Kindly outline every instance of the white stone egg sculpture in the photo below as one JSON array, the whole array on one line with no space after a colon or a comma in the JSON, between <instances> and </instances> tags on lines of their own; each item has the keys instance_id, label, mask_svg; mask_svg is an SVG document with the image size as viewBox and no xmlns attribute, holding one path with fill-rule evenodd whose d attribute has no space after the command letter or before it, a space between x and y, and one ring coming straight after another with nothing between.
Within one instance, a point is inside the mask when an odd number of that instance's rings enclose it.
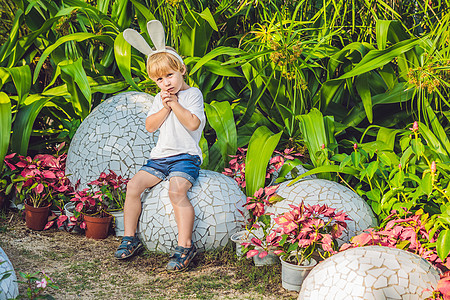
<instances>
[{"instance_id":1,"label":"white stone egg sculpture","mask_svg":"<svg viewBox=\"0 0 450 300\"><path fill-rule=\"evenodd\" d=\"M322 179L303 179L288 187L289 181L281 183L277 190L277 194L285 198L285 199L267 208L266 212L272 213L276 216L291 210L289 204L298 206L303 200L306 205L324 204L339 211L344 211L352 220L347 222L348 226L347 231L344 231L339 243L348 242L350 238L360 233L364 230L368 228L377 226L377 222L373 213L369 205L361 197L345 186L333 181Z\"/></svg>"},{"instance_id":2,"label":"white stone egg sculpture","mask_svg":"<svg viewBox=\"0 0 450 300\"><path fill-rule=\"evenodd\" d=\"M10 261L6 254L0 246L0 278L7 273L12 274L7 278L1 281L0 282L0 300L11 299L15 299L19 294L16 274Z\"/></svg>"},{"instance_id":3,"label":"white stone egg sculpture","mask_svg":"<svg viewBox=\"0 0 450 300\"><path fill-rule=\"evenodd\" d=\"M105 100L94 109L86 118L79 127L70 144L66 165L66 173L73 184L80 179L80 188L85 188L86 184L98 178L101 172L112 170L125 178L131 178L140 168L150 156L150 151L156 144L159 132L149 133L145 128L145 121L149 110L153 102L154 97L146 93L140 92L124 92L111 97Z\"/></svg>"},{"instance_id":4,"label":"white stone egg sculpture","mask_svg":"<svg viewBox=\"0 0 450 300\"><path fill-rule=\"evenodd\" d=\"M400 249L378 246L367 246L345 250L319 263L309 274L304 281L298 299L304 300L383 300L404 299L417 300L429 297L440 279L439 272L431 263L415 254Z\"/></svg>"},{"instance_id":5,"label":"white stone egg sculpture","mask_svg":"<svg viewBox=\"0 0 450 300\"><path fill-rule=\"evenodd\" d=\"M200 170L199 178L188 192L188 197L194 207L195 217L193 235L193 241L198 249L203 250L213 249L225 246L228 242L231 235L241 229L241 225L244 220L239 210L243 210L242 205L246 202L246 197L234 180L220 173L207 170ZM172 206L168 195L169 181L162 181L154 187L143 193L141 197L142 205L142 211L138 228L138 235L148 250L170 253L177 245L177 228Z\"/></svg>"}]
</instances>

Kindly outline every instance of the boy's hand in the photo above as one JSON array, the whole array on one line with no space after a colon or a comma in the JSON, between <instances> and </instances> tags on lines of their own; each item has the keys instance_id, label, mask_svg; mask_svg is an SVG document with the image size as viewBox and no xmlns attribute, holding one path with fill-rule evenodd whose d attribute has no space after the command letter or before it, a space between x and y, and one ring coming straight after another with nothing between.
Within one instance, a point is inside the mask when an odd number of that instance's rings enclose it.
<instances>
[{"instance_id":1,"label":"boy's hand","mask_svg":"<svg viewBox=\"0 0 450 300\"><path fill-rule=\"evenodd\" d=\"M171 107L172 103L177 102L178 102L178 98L176 94L170 94L169 92L165 91L161 91L160 95L161 95L163 106L168 109L171 110Z\"/></svg>"}]
</instances>

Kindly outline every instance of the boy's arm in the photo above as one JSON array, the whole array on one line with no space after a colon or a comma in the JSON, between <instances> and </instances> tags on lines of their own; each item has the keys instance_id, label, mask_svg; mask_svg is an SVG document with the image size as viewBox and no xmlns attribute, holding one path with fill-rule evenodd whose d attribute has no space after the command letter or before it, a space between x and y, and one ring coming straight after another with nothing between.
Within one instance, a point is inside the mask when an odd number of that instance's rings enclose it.
<instances>
[{"instance_id":1,"label":"boy's arm","mask_svg":"<svg viewBox=\"0 0 450 300\"><path fill-rule=\"evenodd\" d=\"M194 131L200 126L201 122L199 118L194 114L189 111L182 106L176 101L171 101L167 103L171 108L173 112L184 127L191 131Z\"/></svg>"},{"instance_id":2,"label":"boy's arm","mask_svg":"<svg viewBox=\"0 0 450 300\"><path fill-rule=\"evenodd\" d=\"M153 114L149 115L146 119L146 124L145 122L146 130L151 133L155 131L160 128L161 125L163 124L170 112L170 108L167 108L165 105L161 110Z\"/></svg>"}]
</instances>

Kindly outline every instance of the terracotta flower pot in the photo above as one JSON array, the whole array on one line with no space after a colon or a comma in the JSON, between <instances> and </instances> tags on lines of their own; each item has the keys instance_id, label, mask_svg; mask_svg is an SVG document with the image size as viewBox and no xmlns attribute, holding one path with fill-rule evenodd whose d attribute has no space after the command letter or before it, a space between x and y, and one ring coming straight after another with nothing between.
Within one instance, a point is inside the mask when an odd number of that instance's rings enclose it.
<instances>
[{"instance_id":1,"label":"terracotta flower pot","mask_svg":"<svg viewBox=\"0 0 450 300\"><path fill-rule=\"evenodd\" d=\"M111 222L112 216L102 217L94 217L86 215L83 215L84 220L86 223L85 236L88 238L97 239L95 240L104 239L108 236L109 228Z\"/></svg>"},{"instance_id":2,"label":"terracotta flower pot","mask_svg":"<svg viewBox=\"0 0 450 300\"><path fill-rule=\"evenodd\" d=\"M25 200L24 204L25 206L25 216L26 226L31 229L34 230L43 230L48 220L49 211L51 204L46 205L48 206L42 207L38 207L36 208L27 204Z\"/></svg>"}]
</instances>

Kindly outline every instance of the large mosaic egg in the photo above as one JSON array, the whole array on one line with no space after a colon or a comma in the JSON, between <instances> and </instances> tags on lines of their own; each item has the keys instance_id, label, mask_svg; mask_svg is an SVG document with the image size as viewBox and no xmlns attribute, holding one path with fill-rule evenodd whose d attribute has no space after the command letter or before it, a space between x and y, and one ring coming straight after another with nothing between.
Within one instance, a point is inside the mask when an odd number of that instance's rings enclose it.
<instances>
[{"instance_id":1,"label":"large mosaic egg","mask_svg":"<svg viewBox=\"0 0 450 300\"><path fill-rule=\"evenodd\" d=\"M93 110L82 123L72 139L68 153L66 168L66 173L71 181L75 183L79 178L81 187L85 187L87 183L97 179L101 172L107 172L111 170L126 178L131 178L140 168L150 155L150 151L156 144L159 132L149 133L145 128L145 120L148 112L153 102L154 97L146 93L138 92L125 92L106 99Z\"/></svg>"},{"instance_id":2,"label":"large mosaic egg","mask_svg":"<svg viewBox=\"0 0 450 300\"><path fill-rule=\"evenodd\" d=\"M194 207L195 215L193 238L196 247L202 250L215 249L226 245L231 235L241 229L243 218L239 211L247 199L234 180L220 173L207 170L200 170L200 176L188 192L188 197ZM163 181L150 190L143 193L141 199L142 203L142 211L139 223L138 234L141 240L149 250L154 250L168 253L177 246L177 228L172 206L168 195L169 181Z\"/></svg>"},{"instance_id":3,"label":"large mosaic egg","mask_svg":"<svg viewBox=\"0 0 450 300\"><path fill-rule=\"evenodd\" d=\"M277 215L281 214L291 209L288 204L299 205L303 200L306 205L325 204L330 207L334 208L338 211L344 211L352 220L347 222L348 226L347 231L342 234L341 242L348 242L350 238L360 233L365 229L376 226L377 222L369 205L357 194L348 188L336 182L322 179L307 179L301 180L289 186L290 181L282 183L277 190L277 194L285 198L285 199L268 208L267 212Z\"/></svg>"},{"instance_id":4,"label":"large mosaic egg","mask_svg":"<svg viewBox=\"0 0 450 300\"><path fill-rule=\"evenodd\" d=\"M15 273L12 265L9 259L6 254L0 246L0 279L7 273L11 274L9 277L1 281L0 282L0 300L9 299L15 299L19 294L16 274Z\"/></svg>"},{"instance_id":5,"label":"large mosaic egg","mask_svg":"<svg viewBox=\"0 0 450 300\"><path fill-rule=\"evenodd\" d=\"M440 277L438 271L429 262L415 254L400 249L378 246L368 246L350 249L334 255L318 264L304 280L298 299L305 300L370 300L403 299L417 300L429 297L437 284Z\"/></svg>"}]
</instances>

